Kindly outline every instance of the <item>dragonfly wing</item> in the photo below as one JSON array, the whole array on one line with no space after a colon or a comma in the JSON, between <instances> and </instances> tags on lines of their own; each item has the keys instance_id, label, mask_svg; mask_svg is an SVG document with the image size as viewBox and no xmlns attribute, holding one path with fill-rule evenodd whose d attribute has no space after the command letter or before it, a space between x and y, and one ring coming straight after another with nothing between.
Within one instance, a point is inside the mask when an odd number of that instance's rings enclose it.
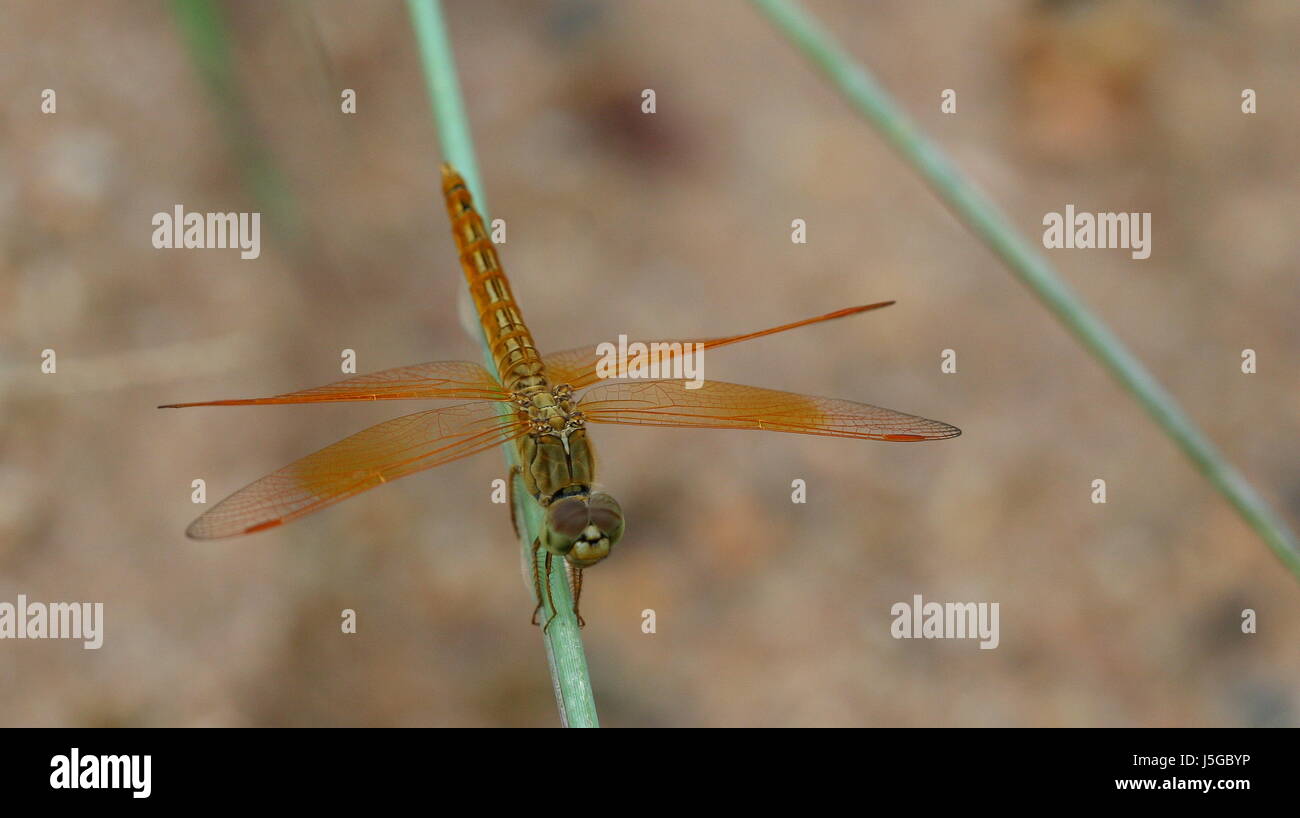
<instances>
[{"instance_id":1,"label":"dragonfly wing","mask_svg":"<svg viewBox=\"0 0 1300 818\"><path fill-rule=\"evenodd\" d=\"M236 399L166 405L159 408L181 408L197 406L228 406L409 399L509 400L509 393L479 364L468 362L432 362L395 368L344 379L327 385L266 398Z\"/></svg>"},{"instance_id":2,"label":"dragonfly wing","mask_svg":"<svg viewBox=\"0 0 1300 818\"><path fill-rule=\"evenodd\" d=\"M550 354L542 357L550 382L557 384L568 384L576 391L603 379L596 372L602 357L595 345ZM670 351L659 357L662 364L670 364L678 357L695 349L692 344L701 344L705 350L728 345L888 306L896 302L887 301L873 304L842 309L820 316L744 334L715 338L668 342L643 342L661 344L675 344L681 346L675 351Z\"/></svg>"},{"instance_id":3,"label":"dragonfly wing","mask_svg":"<svg viewBox=\"0 0 1300 818\"><path fill-rule=\"evenodd\" d=\"M945 439L960 435L960 430L948 424L871 405L838 399L824 398L708 380L697 389L688 389L684 381L670 380L636 381L607 381L584 392L578 407L589 422L602 423L703 428L758 430L901 442Z\"/></svg>"},{"instance_id":4,"label":"dragonfly wing","mask_svg":"<svg viewBox=\"0 0 1300 818\"><path fill-rule=\"evenodd\" d=\"M543 355L543 362L548 380L554 384L567 384L576 389L583 388L575 384L583 383L587 375L594 375L600 356L597 351L597 344Z\"/></svg>"},{"instance_id":5,"label":"dragonfly wing","mask_svg":"<svg viewBox=\"0 0 1300 818\"><path fill-rule=\"evenodd\" d=\"M526 434L526 427L516 415L500 416L497 404L484 402L450 406L411 414L381 423L337 442L260 479L227 497L192 523L185 533L194 539L214 539L252 533L279 525L401 477L463 458Z\"/></svg>"}]
</instances>

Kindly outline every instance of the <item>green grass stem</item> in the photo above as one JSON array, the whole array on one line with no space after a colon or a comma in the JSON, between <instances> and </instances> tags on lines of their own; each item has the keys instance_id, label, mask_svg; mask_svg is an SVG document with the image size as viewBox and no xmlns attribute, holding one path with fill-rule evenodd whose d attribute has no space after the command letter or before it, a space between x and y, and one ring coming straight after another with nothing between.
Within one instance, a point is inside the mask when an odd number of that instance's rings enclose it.
<instances>
[{"instance_id":1,"label":"green grass stem","mask_svg":"<svg viewBox=\"0 0 1300 818\"><path fill-rule=\"evenodd\" d=\"M1037 247L1020 235L989 197L964 175L916 125L863 65L858 64L812 16L793 0L751 0L781 32L830 80L855 110L868 120L912 169L922 177L950 210L1007 265L1011 271L1146 410L1161 428L1269 546L1293 575L1300 579L1300 546L1294 533L1241 474L1224 457L1173 398L1098 316L1087 309Z\"/></svg>"},{"instance_id":2,"label":"green grass stem","mask_svg":"<svg viewBox=\"0 0 1300 818\"><path fill-rule=\"evenodd\" d=\"M462 175L485 221L490 222L446 23L438 0L408 0L409 7L439 136L445 157ZM551 590L556 606L555 617L544 635L548 663L562 723L569 727L599 727L585 654L573 608L568 580L561 561L551 575ZM525 564L532 559L531 545L544 523L542 509L524 489L522 481L515 479L510 487L519 513L520 543ZM497 374L483 334L479 331L478 336L488 368ZM513 444L505 444L506 459L511 467L517 465L517 457ZM543 618L551 612L543 610Z\"/></svg>"}]
</instances>

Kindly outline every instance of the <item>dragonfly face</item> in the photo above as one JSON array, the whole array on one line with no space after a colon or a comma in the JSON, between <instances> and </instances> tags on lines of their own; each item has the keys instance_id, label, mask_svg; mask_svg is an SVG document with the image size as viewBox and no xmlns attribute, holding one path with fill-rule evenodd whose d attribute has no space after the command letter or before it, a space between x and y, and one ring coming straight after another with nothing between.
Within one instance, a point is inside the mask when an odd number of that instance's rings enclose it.
<instances>
[{"instance_id":1,"label":"dragonfly face","mask_svg":"<svg viewBox=\"0 0 1300 818\"><path fill-rule=\"evenodd\" d=\"M541 546L551 553L565 556L570 564L576 568L587 568L608 556L612 548L620 539L624 530L624 520L620 505L611 495L601 492L564 497L553 501L547 508L545 529L541 535Z\"/></svg>"}]
</instances>

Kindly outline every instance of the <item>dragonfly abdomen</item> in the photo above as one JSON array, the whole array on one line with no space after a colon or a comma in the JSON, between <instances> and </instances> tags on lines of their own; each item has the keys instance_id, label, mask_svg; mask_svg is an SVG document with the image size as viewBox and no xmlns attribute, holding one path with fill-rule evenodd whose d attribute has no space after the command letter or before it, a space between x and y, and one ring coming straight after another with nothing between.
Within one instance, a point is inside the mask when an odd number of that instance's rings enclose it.
<instances>
[{"instance_id":1,"label":"dragonfly abdomen","mask_svg":"<svg viewBox=\"0 0 1300 818\"><path fill-rule=\"evenodd\" d=\"M443 165L443 191L462 267L492 356L504 385L513 391L521 380L538 378L543 372L541 357L525 324L493 245L462 177L449 166Z\"/></svg>"}]
</instances>

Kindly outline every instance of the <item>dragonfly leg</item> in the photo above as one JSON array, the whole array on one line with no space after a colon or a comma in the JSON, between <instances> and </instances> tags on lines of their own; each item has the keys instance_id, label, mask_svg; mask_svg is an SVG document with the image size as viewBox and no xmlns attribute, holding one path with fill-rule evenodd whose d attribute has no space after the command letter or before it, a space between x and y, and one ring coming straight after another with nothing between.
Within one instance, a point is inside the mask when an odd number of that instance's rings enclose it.
<instances>
[{"instance_id":1,"label":"dragonfly leg","mask_svg":"<svg viewBox=\"0 0 1300 818\"><path fill-rule=\"evenodd\" d=\"M522 468L518 465L514 465L508 474L507 481L507 487L509 502L510 520L517 539L520 535L517 520L517 514L514 487L514 479L516 475L522 473Z\"/></svg>"},{"instance_id":2,"label":"dragonfly leg","mask_svg":"<svg viewBox=\"0 0 1300 818\"><path fill-rule=\"evenodd\" d=\"M535 539L532 545L530 555L531 569L534 591L534 595L537 602L531 618L531 624L535 626L539 625L538 616L543 607L543 600L542 579L538 568L537 559L540 548L540 540Z\"/></svg>"},{"instance_id":3,"label":"dragonfly leg","mask_svg":"<svg viewBox=\"0 0 1300 818\"><path fill-rule=\"evenodd\" d=\"M571 569L571 574L573 598L573 611L580 628L585 627L585 621L582 617L579 611L579 607L583 581L583 569L575 567Z\"/></svg>"},{"instance_id":4,"label":"dragonfly leg","mask_svg":"<svg viewBox=\"0 0 1300 818\"><path fill-rule=\"evenodd\" d=\"M547 632L550 625L556 617L558 613L553 598L551 588L551 578L553 567L553 554L547 552L545 556L545 575L544 580L546 601L551 613L543 626L543 633Z\"/></svg>"}]
</instances>

